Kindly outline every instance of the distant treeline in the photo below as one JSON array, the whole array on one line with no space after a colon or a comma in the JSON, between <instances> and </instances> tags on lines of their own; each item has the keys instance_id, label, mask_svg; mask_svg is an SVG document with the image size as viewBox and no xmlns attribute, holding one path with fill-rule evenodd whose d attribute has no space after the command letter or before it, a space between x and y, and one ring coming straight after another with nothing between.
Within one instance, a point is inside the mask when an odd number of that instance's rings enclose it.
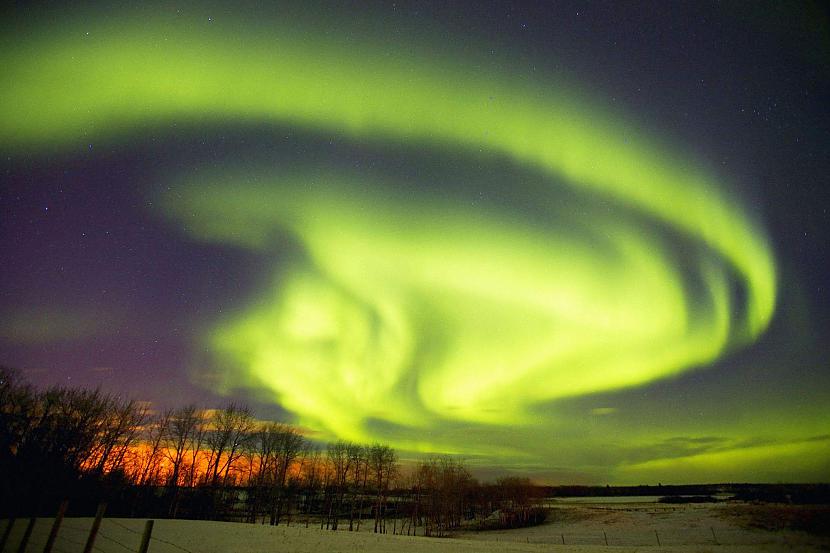
<instances>
[{"instance_id":1,"label":"distant treeline","mask_svg":"<svg viewBox=\"0 0 830 553\"><path fill-rule=\"evenodd\" d=\"M544 496L549 497L621 497L644 496L674 497L678 496L693 497L706 497L728 495L730 499L752 501L804 504L830 504L830 484L762 484L740 483L721 483L716 484L612 486L544 486Z\"/></svg>"},{"instance_id":2,"label":"distant treeline","mask_svg":"<svg viewBox=\"0 0 830 553\"><path fill-rule=\"evenodd\" d=\"M17 371L0 367L0 516L51 515L61 500L69 499L72 516L91 514L100 501L108 502L107 513L114 516L171 517L261 522L315 524L322 528L358 530L362 524L371 524L374 531L441 536L463 524L479 528L514 527L543 522L546 511L537 505L543 491L525 478L504 478L492 483L479 483L461 462L448 456L430 457L402 470L396 451L384 444L359 444L341 440L319 446L289 424L256 420L248 407L233 402L212 411L188 405L156 413L145 404L94 390L63 387L37 390L22 379Z\"/></svg>"}]
</instances>

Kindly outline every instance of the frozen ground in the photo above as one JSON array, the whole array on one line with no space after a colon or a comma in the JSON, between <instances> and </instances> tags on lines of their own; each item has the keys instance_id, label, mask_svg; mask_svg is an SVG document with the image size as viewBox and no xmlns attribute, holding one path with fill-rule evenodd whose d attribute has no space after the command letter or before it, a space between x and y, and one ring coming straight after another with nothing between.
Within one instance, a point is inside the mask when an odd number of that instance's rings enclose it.
<instances>
[{"instance_id":1,"label":"frozen ground","mask_svg":"<svg viewBox=\"0 0 830 553\"><path fill-rule=\"evenodd\" d=\"M507 531L459 532L452 538L430 538L372 534L368 532L327 531L301 525L275 527L234 523L175 520L156 520L149 552L155 553L242 553L391 552L395 553L544 552L619 553L637 552L738 553L788 551L830 551L830 539L803 531L774 528L789 514L780 512L788 507L762 507L736 504L668 505L641 503L589 504L557 504L551 522L540 526ZM111 518L104 520L94 550L98 553L123 553L137 550L145 520ZM66 518L54 549L55 553L70 553L82 551L91 518ZM39 518L26 551L42 552L52 520ZM5 551L16 551L27 521L17 520ZM1 521L0 531L4 530L8 521Z\"/></svg>"},{"instance_id":2,"label":"frozen ground","mask_svg":"<svg viewBox=\"0 0 830 553\"><path fill-rule=\"evenodd\" d=\"M830 538L791 528L794 523L805 517L816 518L817 513L828 520L828 508L800 507L735 503L679 504L603 502L579 502L552 503L553 511L547 523L539 526L508 531L466 532L455 536L467 539L493 541L514 541L562 546L593 547L614 547L616 551L793 551L830 551ZM812 523L813 530L820 527L822 523Z\"/></svg>"}]
</instances>

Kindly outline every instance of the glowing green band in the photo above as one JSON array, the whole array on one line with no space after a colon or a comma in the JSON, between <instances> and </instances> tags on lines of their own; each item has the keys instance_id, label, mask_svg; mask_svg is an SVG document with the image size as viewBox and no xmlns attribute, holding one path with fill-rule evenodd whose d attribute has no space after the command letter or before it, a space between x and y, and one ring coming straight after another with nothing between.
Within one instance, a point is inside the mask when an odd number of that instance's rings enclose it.
<instances>
[{"instance_id":1,"label":"glowing green band","mask_svg":"<svg viewBox=\"0 0 830 553\"><path fill-rule=\"evenodd\" d=\"M210 339L215 348L243 366L245 374L231 373L236 384L248 377L271 388L299 418L343 437L365 438L367 418L423 427L440 418L506 424L525 422L525 407L544 400L644 383L715 360L729 345L754 339L767 327L775 307L776 279L773 257L763 232L736 203L721 192L713 175L664 150L563 83L524 83L496 73L479 72L451 59L434 60L361 46L350 49L279 26L252 30L231 21L217 34L206 28L181 28L169 20L140 21L127 17L117 23L95 24L89 36L77 21L59 31L21 36L6 32L0 51L0 147L14 151L37 147L62 148L179 118L271 121L321 132L456 150L467 156L479 151L511 158L587 195L608 198L637 213L649 224L661 223L713 253L701 254L696 276L707 288L703 306L692 305L669 253L639 225L607 218L595 223L618 258L610 259L579 237L550 235L511 219L473 211L444 210L428 202L400 205L358 185L362 175L261 175L266 186L245 185L245 170L223 172L186 186L180 200L166 198L166 207L198 236L260 249L275 229L288 229L306 248L312 262L283 270L283 280L247 313L219 327ZM735 318L729 292L732 271L746 292L746 312Z\"/></svg>"}]
</instances>

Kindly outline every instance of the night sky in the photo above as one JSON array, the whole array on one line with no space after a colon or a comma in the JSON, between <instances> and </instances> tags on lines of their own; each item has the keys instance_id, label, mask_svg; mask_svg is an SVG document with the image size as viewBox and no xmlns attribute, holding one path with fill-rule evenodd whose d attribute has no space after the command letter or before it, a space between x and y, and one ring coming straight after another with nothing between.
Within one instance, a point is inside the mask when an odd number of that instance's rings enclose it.
<instances>
[{"instance_id":1,"label":"night sky","mask_svg":"<svg viewBox=\"0 0 830 553\"><path fill-rule=\"evenodd\" d=\"M34 385L88 386L150 402L156 410L195 402L210 409L235 399L251 404L257 416L299 424L315 439L389 443L407 458L431 452L459 454L482 476L515 473L552 483L619 484L742 481L826 482L830 476L830 223L830 29L827 11L810 2L662 3L359 2L103 5L71 2L69 6L7 5L0 19L0 364L18 368Z\"/></svg>"}]
</instances>

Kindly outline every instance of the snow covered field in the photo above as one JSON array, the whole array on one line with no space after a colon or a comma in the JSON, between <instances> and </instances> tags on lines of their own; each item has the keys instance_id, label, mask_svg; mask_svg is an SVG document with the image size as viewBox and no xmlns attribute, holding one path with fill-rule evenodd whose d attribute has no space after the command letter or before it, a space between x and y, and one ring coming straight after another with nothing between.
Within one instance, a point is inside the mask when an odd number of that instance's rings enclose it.
<instances>
[{"instance_id":1,"label":"snow covered field","mask_svg":"<svg viewBox=\"0 0 830 553\"><path fill-rule=\"evenodd\" d=\"M576 546L575 550L611 547L616 551L686 551L693 552L716 551L803 551L826 550L830 547L830 539L805 532L788 529L771 528L768 520L781 520L783 527L783 517L777 518L781 510L803 508L783 506L758 506L741 503L669 504L641 502L626 503L604 499L596 504L587 501L552 503L553 510L548 522L540 526L508 531L492 531L484 533L465 533L458 536L468 539L492 541L518 541L547 544L551 546ZM760 511L768 516L758 516Z\"/></svg>"},{"instance_id":2,"label":"snow covered field","mask_svg":"<svg viewBox=\"0 0 830 553\"><path fill-rule=\"evenodd\" d=\"M672 551L688 553L723 552L827 551L830 547L830 539L794 530L770 530L749 526L749 512L758 507L729 504L696 504L666 505L654 503L584 503L557 505L551 521L541 526L507 531L459 532L452 538L429 538L374 534L369 531L354 532L342 531L335 532L299 525L273 527L235 523L177 520L156 520L149 552L155 553L233 553L392 552L396 553L513 552L570 551L588 553L612 552L616 553ZM104 519L94 550L100 553L123 553L137 550L144 519ZM82 551L92 518L66 518L63 524L54 549L55 553L70 553ZM52 520L43 518L37 521L27 551L42 552ZM4 551L16 551L26 525L26 520L17 520ZM1 521L0 531L5 530L7 521Z\"/></svg>"}]
</instances>

